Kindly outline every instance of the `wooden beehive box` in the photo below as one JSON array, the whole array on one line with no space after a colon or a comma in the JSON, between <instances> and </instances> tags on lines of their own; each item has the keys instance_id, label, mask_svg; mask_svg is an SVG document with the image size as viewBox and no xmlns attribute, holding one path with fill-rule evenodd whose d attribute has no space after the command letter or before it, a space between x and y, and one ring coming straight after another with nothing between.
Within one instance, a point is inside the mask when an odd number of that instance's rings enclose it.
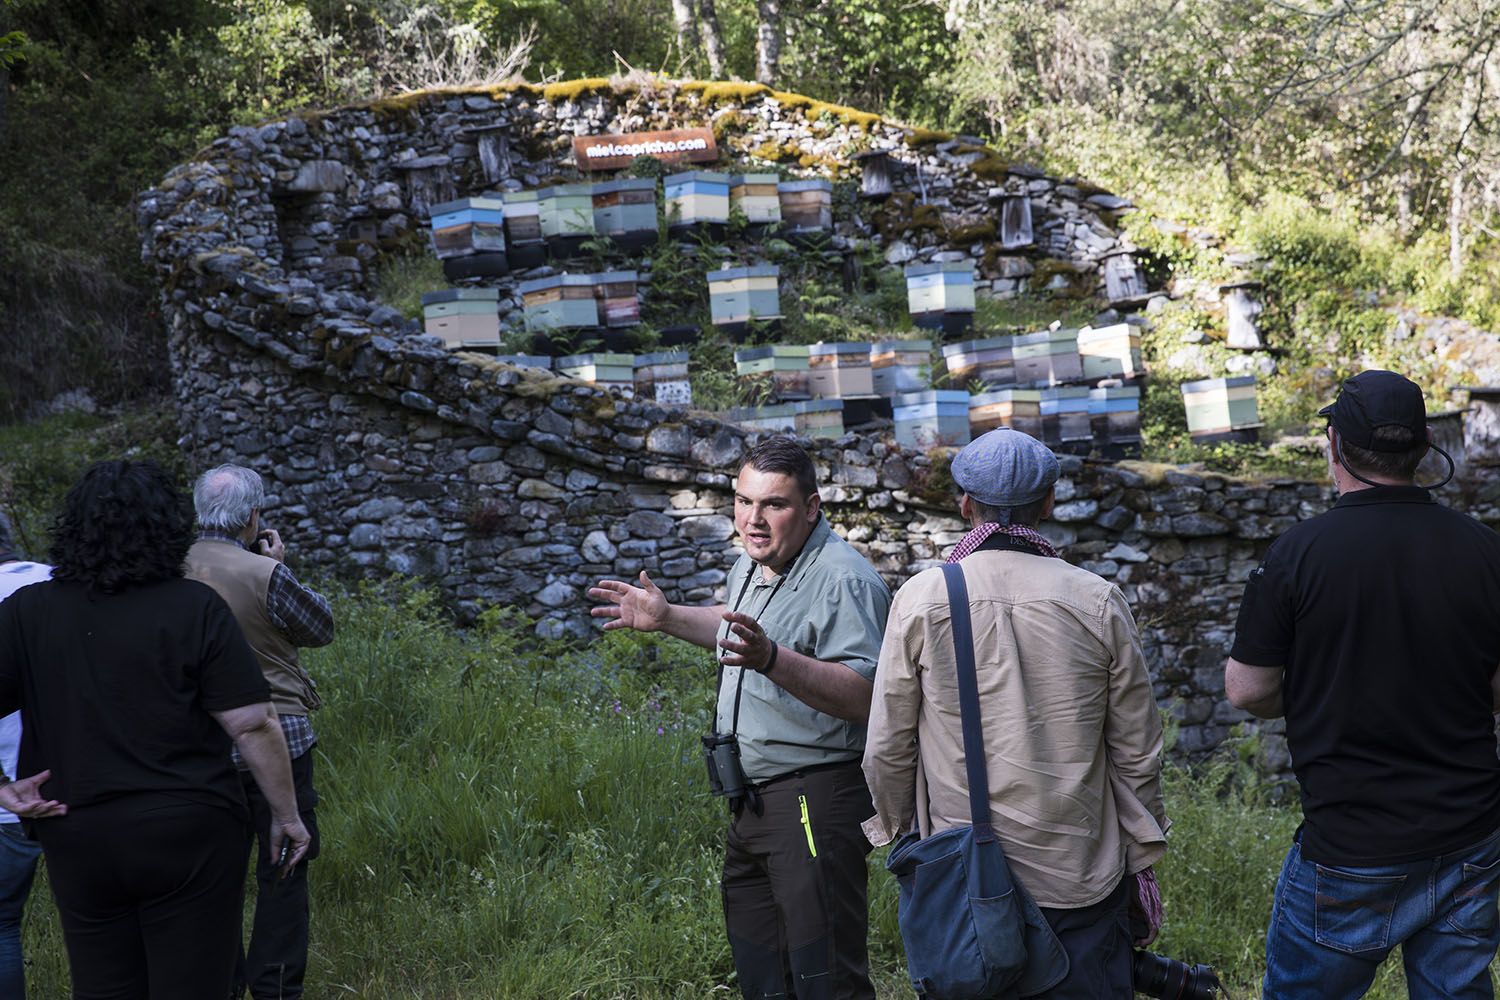
<instances>
[{"instance_id":1,"label":"wooden beehive box","mask_svg":"<svg viewBox=\"0 0 1500 1000\"><path fill-rule=\"evenodd\" d=\"M540 206L537 191L505 192L502 196L505 234L507 245L507 256L512 267L519 268L540 266L546 260L546 248L540 225Z\"/></svg>"},{"instance_id":2,"label":"wooden beehive box","mask_svg":"<svg viewBox=\"0 0 1500 1000\"><path fill-rule=\"evenodd\" d=\"M960 333L970 328L975 307L974 284L974 266L972 260L908 265L904 271L907 285L909 310L915 324L925 329L939 329L947 333Z\"/></svg>"},{"instance_id":3,"label":"wooden beehive box","mask_svg":"<svg viewBox=\"0 0 1500 1000\"><path fill-rule=\"evenodd\" d=\"M686 350L636 355L634 361L634 386L637 397L654 401L660 404L688 406L692 402L691 385L689 379L689 354Z\"/></svg>"},{"instance_id":4,"label":"wooden beehive box","mask_svg":"<svg viewBox=\"0 0 1500 1000\"><path fill-rule=\"evenodd\" d=\"M663 180L666 215L670 226L673 230L704 224L721 226L727 223L729 215L729 175L710 171L691 171L666 176Z\"/></svg>"},{"instance_id":5,"label":"wooden beehive box","mask_svg":"<svg viewBox=\"0 0 1500 1000\"><path fill-rule=\"evenodd\" d=\"M466 256L478 253L501 253L505 252L504 207L501 199L477 197L438 204L432 207L431 234L435 254L441 259Z\"/></svg>"},{"instance_id":6,"label":"wooden beehive box","mask_svg":"<svg viewBox=\"0 0 1500 1000\"><path fill-rule=\"evenodd\" d=\"M627 178L595 183L592 195L595 231L600 235L608 236L622 247L634 249L654 242L657 232L656 181L649 178Z\"/></svg>"},{"instance_id":7,"label":"wooden beehive box","mask_svg":"<svg viewBox=\"0 0 1500 1000\"><path fill-rule=\"evenodd\" d=\"M599 273L593 276L595 293L598 300L599 316L605 326L614 328L637 325L640 321L640 306L637 294L637 272L632 270Z\"/></svg>"},{"instance_id":8,"label":"wooden beehive box","mask_svg":"<svg viewBox=\"0 0 1500 1000\"><path fill-rule=\"evenodd\" d=\"M732 408L726 414L727 420L744 428L779 433L794 433L796 429L796 412L794 403L783 403L752 407Z\"/></svg>"},{"instance_id":9,"label":"wooden beehive box","mask_svg":"<svg viewBox=\"0 0 1500 1000\"><path fill-rule=\"evenodd\" d=\"M423 293L422 298L425 333L443 338L446 348L462 347L465 341L492 340L499 336L498 288L462 288Z\"/></svg>"},{"instance_id":10,"label":"wooden beehive box","mask_svg":"<svg viewBox=\"0 0 1500 1000\"><path fill-rule=\"evenodd\" d=\"M976 437L988 431L1002 426L1026 433L1040 440L1042 436L1041 391L1037 389L1003 388L976 395L969 400L968 417L971 435Z\"/></svg>"},{"instance_id":11,"label":"wooden beehive box","mask_svg":"<svg viewBox=\"0 0 1500 1000\"><path fill-rule=\"evenodd\" d=\"M806 233L827 231L832 228L832 214L831 203L832 183L824 179L781 181L777 186L781 219L786 229L793 233Z\"/></svg>"},{"instance_id":12,"label":"wooden beehive box","mask_svg":"<svg viewBox=\"0 0 1500 1000\"><path fill-rule=\"evenodd\" d=\"M904 447L923 448L939 445L960 446L970 441L969 408L969 393L957 390L926 390L918 392L897 395L892 399L896 441Z\"/></svg>"},{"instance_id":13,"label":"wooden beehive box","mask_svg":"<svg viewBox=\"0 0 1500 1000\"><path fill-rule=\"evenodd\" d=\"M1222 440L1254 441L1258 436L1259 421L1256 402L1256 378L1252 375L1202 380L1181 383L1180 389L1184 403L1190 436L1201 444Z\"/></svg>"},{"instance_id":14,"label":"wooden beehive box","mask_svg":"<svg viewBox=\"0 0 1500 1000\"><path fill-rule=\"evenodd\" d=\"M530 368L550 370L553 364L553 358L543 355L513 354L515 355L497 355L496 360L522 368Z\"/></svg>"},{"instance_id":15,"label":"wooden beehive box","mask_svg":"<svg viewBox=\"0 0 1500 1000\"><path fill-rule=\"evenodd\" d=\"M794 426L797 433L810 437L838 438L844 433L843 414L844 402L840 399L815 399L792 403L794 414Z\"/></svg>"},{"instance_id":16,"label":"wooden beehive box","mask_svg":"<svg viewBox=\"0 0 1500 1000\"><path fill-rule=\"evenodd\" d=\"M730 179L730 198L731 210L738 209L752 225L765 225L779 223L782 218L777 175L773 173L733 174Z\"/></svg>"},{"instance_id":17,"label":"wooden beehive box","mask_svg":"<svg viewBox=\"0 0 1500 1000\"><path fill-rule=\"evenodd\" d=\"M1107 378L1130 379L1142 376L1144 372L1141 356L1139 328L1127 323L1118 323L1103 327L1086 326L1079 330L1077 336L1078 353L1080 357L1083 381L1094 382Z\"/></svg>"},{"instance_id":18,"label":"wooden beehive box","mask_svg":"<svg viewBox=\"0 0 1500 1000\"><path fill-rule=\"evenodd\" d=\"M994 387L1012 385L1016 382L1013 355L1014 336L1003 336L943 345L942 351L950 385L964 386L976 381Z\"/></svg>"},{"instance_id":19,"label":"wooden beehive box","mask_svg":"<svg viewBox=\"0 0 1500 1000\"><path fill-rule=\"evenodd\" d=\"M776 397L804 399L809 396L809 349L807 345L764 345L735 351L736 374L739 378L768 383L771 391Z\"/></svg>"},{"instance_id":20,"label":"wooden beehive box","mask_svg":"<svg viewBox=\"0 0 1500 1000\"><path fill-rule=\"evenodd\" d=\"M932 342L928 340L896 340L878 342L871 345L870 358L873 391L883 396L892 396L898 393L916 392L928 388L927 371L930 367Z\"/></svg>"},{"instance_id":21,"label":"wooden beehive box","mask_svg":"<svg viewBox=\"0 0 1500 1000\"><path fill-rule=\"evenodd\" d=\"M831 342L809 345L809 391L814 397L834 399L855 396L867 396L873 393L873 384L869 343Z\"/></svg>"},{"instance_id":22,"label":"wooden beehive box","mask_svg":"<svg viewBox=\"0 0 1500 1000\"><path fill-rule=\"evenodd\" d=\"M592 275L555 274L522 282L518 287L523 299L524 313L528 329L543 330L599 327L600 319Z\"/></svg>"},{"instance_id":23,"label":"wooden beehive box","mask_svg":"<svg viewBox=\"0 0 1500 1000\"><path fill-rule=\"evenodd\" d=\"M1057 385L1083 381L1083 367L1079 352L1077 329L1059 328L1015 337L1013 351L1016 384L1038 386Z\"/></svg>"},{"instance_id":24,"label":"wooden beehive box","mask_svg":"<svg viewBox=\"0 0 1500 1000\"><path fill-rule=\"evenodd\" d=\"M594 222L593 183L584 183L557 185L541 189L538 193L540 226L543 237L550 239L557 237L587 237L595 234Z\"/></svg>"},{"instance_id":25,"label":"wooden beehive box","mask_svg":"<svg viewBox=\"0 0 1500 1000\"><path fill-rule=\"evenodd\" d=\"M624 390L634 390L634 355L618 353L590 353L560 357L556 361L555 367L559 374L565 375L606 388L616 388Z\"/></svg>"},{"instance_id":26,"label":"wooden beehive box","mask_svg":"<svg viewBox=\"0 0 1500 1000\"><path fill-rule=\"evenodd\" d=\"M1089 414L1094 446L1107 456L1122 457L1124 451L1138 448L1141 438L1139 423L1139 410L1140 390L1139 386L1108 385L1089 389Z\"/></svg>"},{"instance_id":27,"label":"wooden beehive box","mask_svg":"<svg viewBox=\"0 0 1500 1000\"><path fill-rule=\"evenodd\" d=\"M708 272L707 276L712 320L715 325L743 324L753 319L762 320L780 318L781 314L778 285L780 268L771 264L748 267L728 268Z\"/></svg>"},{"instance_id":28,"label":"wooden beehive box","mask_svg":"<svg viewBox=\"0 0 1500 1000\"><path fill-rule=\"evenodd\" d=\"M1080 449L1086 451L1093 440L1089 412L1089 388L1084 386L1057 386L1040 390L1040 403L1042 439L1047 445L1071 451Z\"/></svg>"}]
</instances>

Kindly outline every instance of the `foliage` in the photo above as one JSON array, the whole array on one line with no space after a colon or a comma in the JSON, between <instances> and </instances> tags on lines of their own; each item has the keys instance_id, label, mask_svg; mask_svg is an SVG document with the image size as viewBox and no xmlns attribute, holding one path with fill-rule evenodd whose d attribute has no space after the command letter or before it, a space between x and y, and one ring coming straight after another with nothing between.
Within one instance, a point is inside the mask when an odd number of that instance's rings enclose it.
<instances>
[{"instance_id":1,"label":"foliage","mask_svg":"<svg viewBox=\"0 0 1500 1000\"><path fill-rule=\"evenodd\" d=\"M376 293L381 301L396 309L410 319L422 319L423 313L421 298L422 294L447 286L440 260L425 250L385 255L379 262Z\"/></svg>"}]
</instances>

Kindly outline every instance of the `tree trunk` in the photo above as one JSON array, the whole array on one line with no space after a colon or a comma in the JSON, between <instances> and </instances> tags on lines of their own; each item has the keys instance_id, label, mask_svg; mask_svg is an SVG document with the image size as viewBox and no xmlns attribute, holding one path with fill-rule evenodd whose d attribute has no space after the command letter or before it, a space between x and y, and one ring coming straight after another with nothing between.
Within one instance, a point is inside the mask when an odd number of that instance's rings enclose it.
<instances>
[{"instance_id":1,"label":"tree trunk","mask_svg":"<svg viewBox=\"0 0 1500 1000\"><path fill-rule=\"evenodd\" d=\"M1455 169L1450 181L1450 196L1448 226L1449 234L1449 264L1451 277L1456 283L1462 276L1465 260L1465 253L1463 235L1463 224L1465 211L1464 196L1466 169L1461 166Z\"/></svg>"},{"instance_id":2,"label":"tree trunk","mask_svg":"<svg viewBox=\"0 0 1500 1000\"><path fill-rule=\"evenodd\" d=\"M672 9L680 60L684 65L691 60L697 49L694 22L695 13L693 0L672 0Z\"/></svg>"},{"instance_id":3,"label":"tree trunk","mask_svg":"<svg viewBox=\"0 0 1500 1000\"><path fill-rule=\"evenodd\" d=\"M0 145L4 144L8 123L8 100L10 81L9 69L0 65Z\"/></svg>"},{"instance_id":4,"label":"tree trunk","mask_svg":"<svg viewBox=\"0 0 1500 1000\"><path fill-rule=\"evenodd\" d=\"M756 81L771 86L776 80L781 46L781 0L757 0L758 23L757 30L757 56Z\"/></svg>"},{"instance_id":5,"label":"tree trunk","mask_svg":"<svg viewBox=\"0 0 1500 1000\"><path fill-rule=\"evenodd\" d=\"M716 7L716 0L699 0L699 24L703 44L709 65L710 75L717 80L725 77L724 53L723 44Z\"/></svg>"}]
</instances>

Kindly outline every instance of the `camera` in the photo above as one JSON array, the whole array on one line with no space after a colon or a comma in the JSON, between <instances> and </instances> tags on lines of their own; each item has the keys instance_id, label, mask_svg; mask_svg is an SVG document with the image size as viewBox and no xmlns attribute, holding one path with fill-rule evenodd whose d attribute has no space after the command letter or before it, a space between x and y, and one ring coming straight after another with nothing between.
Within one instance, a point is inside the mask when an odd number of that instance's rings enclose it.
<instances>
[{"instance_id":1,"label":"camera","mask_svg":"<svg viewBox=\"0 0 1500 1000\"><path fill-rule=\"evenodd\" d=\"M1139 993L1167 1000L1213 1000L1224 995L1222 985L1213 969L1203 964L1190 966L1185 963L1138 949L1133 956L1132 976L1134 990Z\"/></svg>"},{"instance_id":2,"label":"camera","mask_svg":"<svg viewBox=\"0 0 1500 1000\"><path fill-rule=\"evenodd\" d=\"M746 780L740 761L740 752L736 735L712 733L701 737L703 757L707 768L712 795L737 799L745 794Z\"/></svg>"}]
</instances>

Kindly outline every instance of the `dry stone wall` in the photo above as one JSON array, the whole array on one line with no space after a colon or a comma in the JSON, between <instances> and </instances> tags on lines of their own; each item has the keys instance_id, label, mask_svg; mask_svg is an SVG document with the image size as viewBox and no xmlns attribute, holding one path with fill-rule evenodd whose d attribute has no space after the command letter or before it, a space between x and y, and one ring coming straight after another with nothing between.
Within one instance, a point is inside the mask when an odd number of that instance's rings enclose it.
<instances>
[{"instance_id":1,"label":"dry stone wall","mask_svg":"<svg viewBox=\"0 0 1500 1000\"><path fill-rule=\"evenodd\" d=\"M935 209L908 223L845 203L836 220L840 240L878 240L887 256L973 254L996 295L1047 260L1094 285L1103 256L1122 248L1107 219L1121 200L998 164L991 152L956 139L923 137L878 119L751 87L732 102L705 86L652 94L590 86L435 94L234 130L140 198L144 257L159 275L183 446L196 468L233 460L259 469L270 486L266 518L287 536L297 570L310 575L414 575L438 588L463 620L494 604L521 606L543 634L589 633L587 586L599 577L650 573L675 601L709 601L719 597L734 550L730 478L753 438L705 413L656 405L471 354L450 354L373 296L372 273L382 251L423 224L421 198L480 190L482 165L464 130L508 118L515 137L512 181L531 187L561 170L565 139L576 133L645 130L668 124L709 124L738 156L794 157L799 171L841 174L854 148L887 147L910 168L897 174L898 195L920 188ZM1069 559L1120 584L1139 618L1158 698L1181 722L1179 747L1193 753L1215 747L1243 717L1223 700L1222 673L1242 584L1273 537L1331 502L1326 485L1286 481L1242 482L1184 471L1069 458L1048 532ZM893 585L937 560L961 536L944 454L903 451L885 436L812 441L829 519ZM1039 238L1029 257L995 253L984 226L994 221L990 189L1029 192ZM397 164L431 164L440 191L420 190ZM1287 763L1275 729L1266 744L1273 769ZM1494 514L1495 491L1485 486L1465 495Z\"/></svg>"}]
</instances>

